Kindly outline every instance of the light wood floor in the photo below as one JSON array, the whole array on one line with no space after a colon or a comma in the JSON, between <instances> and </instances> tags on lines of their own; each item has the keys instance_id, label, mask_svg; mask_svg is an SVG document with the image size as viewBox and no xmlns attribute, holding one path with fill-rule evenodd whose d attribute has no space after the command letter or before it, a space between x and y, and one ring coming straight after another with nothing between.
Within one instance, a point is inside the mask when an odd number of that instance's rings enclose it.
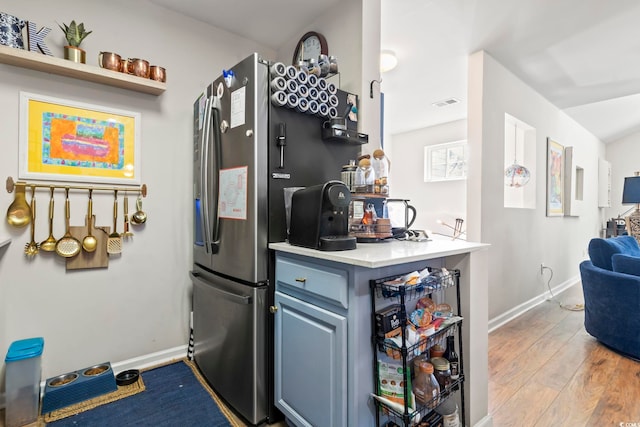
<instances>
[{"instance_id":1,"label":"light wood floor","mask_svg":"<svg viewBox=\"0 0 640 427\"><path fill-rule=\"evenodd\" d=\"M489 413L493 416L493 427L566 426L576 427L589 426L640 426L640 363L619 355L601 345L584 330L584 311L569 311L561 308L557 302L547 301L489 334ZM583 302L581 285L577 285L557 296L557 300L567 305Z\"/></svg>"}]
</instances>

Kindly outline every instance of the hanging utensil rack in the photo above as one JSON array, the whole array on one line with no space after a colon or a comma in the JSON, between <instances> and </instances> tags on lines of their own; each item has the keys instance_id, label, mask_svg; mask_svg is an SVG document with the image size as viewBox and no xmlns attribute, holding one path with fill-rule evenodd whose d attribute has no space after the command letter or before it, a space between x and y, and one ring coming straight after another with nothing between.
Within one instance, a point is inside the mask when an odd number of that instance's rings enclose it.
<instances>
[{"instance_id":1,"label":"hanging utensil rack","mask_svg":"<svg viewBox=\"0 0 640 427\"><path fill-rule=\"evenodd\" d=\"M146 197L147 193L147 185L143 184L139 186L110 186L88 185L74 185L50 183L36 183L32 182L18 181L20 183L25 185L25 187L31 188L44 188L51 189L49 188L63 189L86 190L111 192L118 191L135 193L139 193L142 197ZM10 175L6 182L6 188L8 193L12 193L14 191L16 183Z\"/></svg>"}]
</instances>

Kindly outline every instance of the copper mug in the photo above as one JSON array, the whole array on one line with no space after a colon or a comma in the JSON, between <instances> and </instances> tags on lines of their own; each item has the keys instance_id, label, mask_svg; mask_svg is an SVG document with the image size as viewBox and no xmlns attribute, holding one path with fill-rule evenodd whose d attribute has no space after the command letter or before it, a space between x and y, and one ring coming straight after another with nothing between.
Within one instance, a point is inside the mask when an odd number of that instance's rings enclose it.
<instances>
[{"instance_id":1,"label":"copper mug","mask_svg":"<svg viewBox=\"0 0 640 427\"><path fill-rule=\"evenodd\" d=\"M149 78L156 81L162 82L166 82L166 72L165 68L156 65L152 65L150 68L150 73Z\"/></svg>"},{"instance_id":2,"label":"copper mug","mask_svg":"<svg viewBox=\"0 0 640 427\"><path fill-rule=\"evenodd\" d=\"M125 61L124 66L125 72L136 76L145 78L149 78L150 71L149 62L143 59L135 58L130 58Z\"/></svg>"},{"instance_id":3,"label":"copper mug","mask_svg":"<svg viewBox=\"0 0 640 427\"><path fill-rule=\"evenodd\" d=\"M109 52L100 52L98 56L98 62L100 67L111 70L121 72L123 68L123 62L121 56L115 53Z\"/></svg>"}]
</instances>

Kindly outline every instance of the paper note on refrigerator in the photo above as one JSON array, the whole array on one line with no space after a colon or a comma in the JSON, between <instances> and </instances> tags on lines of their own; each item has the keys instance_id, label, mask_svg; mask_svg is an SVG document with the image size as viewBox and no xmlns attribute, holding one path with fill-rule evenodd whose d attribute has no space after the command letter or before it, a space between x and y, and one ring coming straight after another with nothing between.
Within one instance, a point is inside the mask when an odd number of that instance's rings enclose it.
<instances>
[{"instance_id":1,"label":"paper note on refrigerator","mask_svg":"<svg viewBox=\"0 0 640 427\"><path fill-rule=\"evenodd\" d=\"M234 91L231 95L231 108L230 127L234 128L245 124L246 93L246 89L244 86Z\"/></svg>"},{"instance_id":2,"label":"paper note on refrigerator","mask_svg":"<svg viewBox=\"0 0 640 427\"><path fill-rule=\"evenodd\" d=\"M247 190L248 168L247 166L240 167L221 170L219 175L220 179L219 196L219 218L223 218L245 220L247 219Z\"/></svg>"}]
</instances>

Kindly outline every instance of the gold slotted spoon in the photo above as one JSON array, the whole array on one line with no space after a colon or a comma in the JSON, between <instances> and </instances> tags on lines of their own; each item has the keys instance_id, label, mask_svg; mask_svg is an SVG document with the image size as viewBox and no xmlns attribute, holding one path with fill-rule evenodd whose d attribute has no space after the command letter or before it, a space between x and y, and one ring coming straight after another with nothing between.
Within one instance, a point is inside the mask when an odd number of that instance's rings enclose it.
<instances>
[{"instance_id":1,"label":"gold slotted spoon","mask_svg":"<svg viewBox=\"0 0 640 427\"><path fill-rule=\"evenodd\" d=\"M50 188L49 215L49 235L46 240L40 243L40 249L44 251L51 252L55 251L57 240L53 235L53 226L54 204L54 188L52 185Z\"/></svg>"},{"instance_id":2,"label":"gold slotted spoon","mask_svg":"<svg viewBox=\"0 0 640 427\"><path fill-rule=\"evenodd\" d=\"M57 241L55 249L57 254L63 257L68 258L72 257L78 254L81 249L81 245L79 241L71 235L69 223L70 215L70 204L68 196L69 192L69 187L65 187L65 193L66 197L65 202L65 219L66 231L63 237Z\"/></svg>"},{"instance_id":3,"label":"gold slotted spoon","mask_svg":"<svg viewBox=\"0 0 640 427\"><path fill-rule=\"evenodd\" d=\"M121 235L117 231L117 221L118 205L118 201L117 194L118 190L114 190L114 206L113 210L114 222L114 228L112 233L108 235L107 244L107 254L120 254L122 251L122 239Z\"/></svg>"},{"instance_id":4,"label":"gold slotted spoon","mask_svg":"<svg viewBox=\"0 0 640 427\"><path fill-rule=\"evenodd\" d=\"M39 244L35 240L35 229L36 209L35 190L35 186L31 186L31 203L30 207L31 213L31 241L25 245L25 254L29 257L33 257L38 253L39 249Z\"/></svg>"}]
</instances>

